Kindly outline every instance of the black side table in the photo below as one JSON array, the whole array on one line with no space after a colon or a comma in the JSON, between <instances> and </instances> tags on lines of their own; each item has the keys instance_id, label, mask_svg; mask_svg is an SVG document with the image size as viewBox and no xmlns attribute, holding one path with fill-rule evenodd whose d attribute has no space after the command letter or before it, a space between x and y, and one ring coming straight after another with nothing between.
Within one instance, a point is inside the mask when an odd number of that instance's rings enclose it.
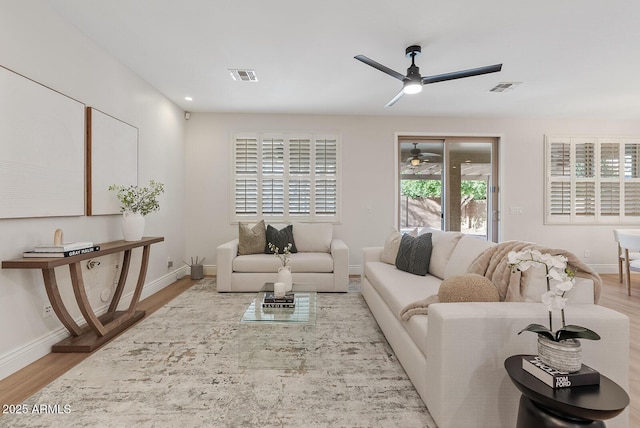
<instances>
[{"instance_id":1,"label":"black side table","mask_svg":"<svg viewBox=\"0 0 640 428\"><path fill-rule=\"evenodd\" d=\"M522 358L528 355L515 355L506 359L504 365L513 383L522 393L520 401L516 428L598 428L605 427L604 420L612 418L621 413L630 403L629 396L621 387L607 377L600 375L600 385L584 386L555 389L550 387L527 372L522 367Z\"/></svg>"}]
</instances>

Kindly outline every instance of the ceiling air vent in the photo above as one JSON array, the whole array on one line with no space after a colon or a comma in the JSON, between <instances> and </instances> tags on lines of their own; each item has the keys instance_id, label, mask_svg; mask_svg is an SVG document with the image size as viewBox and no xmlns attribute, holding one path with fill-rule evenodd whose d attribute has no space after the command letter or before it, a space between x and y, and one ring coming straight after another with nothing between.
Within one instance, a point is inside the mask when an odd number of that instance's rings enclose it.
<instances>
[{"instance_id":1,"label":"ceiling air vent","mask_svg":"<svg viewBox=\"0 0 640 428\"><path fill-rule=\"evenodd\" d=\"M258 81L255 71L251 70L235 69L229 69L230 74L235 81L254 82Z\"/></svg>"},{"instance_id":2,"label":"ceiling air vent","mask_svg":"<svg viewBox=\"0 0 640 428\"><path fill-rule=\"evenodd\" d=\"M500 83L488 91L493 92L504 92L514 90L516 86L521 84L523 82L500 82Z\"/></svg>"}]
</instances>

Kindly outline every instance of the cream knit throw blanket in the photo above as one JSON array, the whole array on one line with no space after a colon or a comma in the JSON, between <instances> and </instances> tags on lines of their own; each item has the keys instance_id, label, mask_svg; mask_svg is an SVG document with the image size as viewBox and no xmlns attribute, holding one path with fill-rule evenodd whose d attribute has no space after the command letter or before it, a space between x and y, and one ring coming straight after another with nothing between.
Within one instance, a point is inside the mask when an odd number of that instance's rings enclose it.
<instances>
[{"instance_id":1,"label":"cream knit throw blanket","mask_svg":"<svg viewBox=\"0 0 640 428\"><path fill-rule=\"evenodd\" d=\"M510 251L520 251L526 249L533 249L554 255L562 255L568 258L567 266L574 271L577 277L582 277L592 279L594 284L594 303L599 301L602 283L600 276L572 253L562 249L552 249L531 243L519 241L505 241L487 249L478 256L467 269L467 273L473 273L482 275L491 280L498 290L501 301L510 302L524 301L528 284L528 271L523 272L517 271L513 272L509 266L507 256ZM411 316L420 314L425 315L428 311L428 306L432 303L439 303L438 295L434 295L412 303L401 310L399 315L402 320L407 321Z\"/></svg>"}]
</instances>

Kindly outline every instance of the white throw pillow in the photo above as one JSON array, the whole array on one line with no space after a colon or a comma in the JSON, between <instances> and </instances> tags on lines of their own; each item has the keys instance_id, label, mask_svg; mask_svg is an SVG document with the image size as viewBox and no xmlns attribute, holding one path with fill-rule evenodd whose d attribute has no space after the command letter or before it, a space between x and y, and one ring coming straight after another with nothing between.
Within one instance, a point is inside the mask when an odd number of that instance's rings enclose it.
<instances>
[{"instance_id":1,"label":"white throw pillow","mask_svg":"<svg viewBox=\"0 0 640 428\"><path fill-rule=\"evenodd\" d=\"M445 278L446 267L450 257L457 243L464 234L460 232L445 232L427 227L421 229L419 234L432 233L432 243L433 247L429 269L429 273L441 279Z\"/></svg>"},{"instance_id":2,"label":"white throw pillow","mask_svg":"<svg viewBox=\"0 0 640 428\"><path fill-rule=\"evenodd\" d=\"M293 234L298 252L320 252L329 253L331 249L331 245L333 230L333 225L330 223L293 223Z\"/></svg>"},{"instance_id":3,"label":"white throw pillow","mask_svg":"<svg viewBox=\"0 0 640 428\"><path fill-rule=\"evenodd\" d=\"M384 247L380 257L381 261L395 266L397 254L398 252L402 237L402 233L400 233L394 226L390 229L392 229L385 241ZM418 229L416 228L408 233L410 236L415 237L417 236Z\"/></svg>"},{"instance_id":4,"label":"white throw pillow","mask_svg":"<svg viewBox=\"0 0 640 428\"><path fill-rule=\"evenodd\" d=\"M444 279L446 279L453 276L465 274L468 268L475 259L486 249L496 245L495 243L481 239L471 235L466 235L461 237L450 256L449 260L446 266Z\"/></svg>"}]
</instances>

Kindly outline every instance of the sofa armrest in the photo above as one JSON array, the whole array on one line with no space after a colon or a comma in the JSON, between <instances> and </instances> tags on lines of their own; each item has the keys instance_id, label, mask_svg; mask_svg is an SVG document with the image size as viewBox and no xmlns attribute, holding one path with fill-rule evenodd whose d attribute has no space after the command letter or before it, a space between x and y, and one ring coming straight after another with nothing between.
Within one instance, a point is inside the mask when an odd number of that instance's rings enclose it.
<instances>
[{"instance_id":1,"label":"sofa armrest","mask_svg":"<svg viewBox=\"0 0 640 428\"><path fill-rule=\"evenodd\" d=\"M367 276L367 263L372 262L379 262L384 247L363 247L362 252L363 250L362 261L362 266L361 281L363 281L365 276Z\"/></svg>"},{"instance_id":2,"label":"sofa armrest","mask_svg":"<svg viewBox=\"0 0 640 428\"><path fill-rule=\"evenodd\" d=\"M544 305L537 303L498 303L448 303L434 304L429 307L427 345L427 376L429 387L426 392L426 404L439 425L460 427L475 426L474 421L489 421L498 414L505 418L497 425L498 421L488 422L490 426L514 426L518 405L519 393L508 377L503 365L506 358L516 354L537 354L537 335L527 332L517 335L529 323L548 325L548 313ZM590 304L578 304L565 307L566 322L590 328L602 337L600 341L581 340L582 346L583 362L599 371L616 382L628 391L629 353L629 319L625 315L601 306ZM610 426L624 426L627 411L615 419L622 418ZM560 320L558 316L554 320L554 331L560 326ZM461 408L471 409L471 412L459 412Z\"/></svg>"},{"instance_id":3,"label":"sofa armrest","mask_svg":"<svg viewBox=\"0 0 640 428\"><path fill-rule=\"evenodd\" d=\"M339 292L345 292L348 290L349 276L349 250L343 240L335 238L331 242L330 250L333 260L334 272L334 291Z\"/></svg>"},{"instance_id":4,"label":"sofa armrest","mask_svg":"<svg viewBox=\"0 0 640 428\"><path fill-rule=\"evenodd\" d=\"M217 251L216 269L217 271L217 291L220 292L231 291L231 279L233 260L237 256L239 239L234 239L218 246Z\"/></svg>"}]
</instances>

